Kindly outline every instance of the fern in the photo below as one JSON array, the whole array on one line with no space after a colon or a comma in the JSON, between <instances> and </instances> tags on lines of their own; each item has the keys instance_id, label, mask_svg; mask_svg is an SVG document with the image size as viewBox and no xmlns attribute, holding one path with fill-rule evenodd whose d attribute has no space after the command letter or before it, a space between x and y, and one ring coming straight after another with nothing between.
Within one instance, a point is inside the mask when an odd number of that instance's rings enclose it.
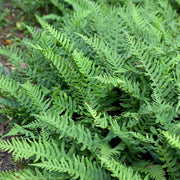
<instances>
[{"instance_id":1,"label":"fern","mask_svg":"<svg viewBox=\"0 0 180 180\"><path fill-rule=\"evenodd\" d=\"M33 170L29 168L30 169L25 169L22 171L23 170L16 172L18 171L12 172L11 171L7 172L7 171L2 173L0 176L1 179L7 180L11 180L13 178L14 180L18 180L20 178L23 180L25 180L30 177L34 179L46 179L55 180L57 179L56 175L60 176L59 177L58 180L67 179L68 177L61 174L58 174L58 173L55 175L46 171L41 172L41 170L37 168L34 170Z\"/></svg>"},{"instance_id":2,"label":"fern","mask_svg":"<svg viewBox=\"0 0 180 180\"><path fill-rule=\"evenodd\" d=\"M76 179L78 178L83 179L89 179L93 180L97 178L100 179L110 179L110 176L100 169L95 163L88 161L88 159L84 157L81 157L81 158L73 156L73 158L72 159L66 158L62 158L60 161L54 160L49 161L41 163L34 164L34 165L32 163L32 166L36 166L39 167L44 168L50 171L65 172L66 172L72 177Z\"/></svg>"},{"instance_id":3,"label":"fern","mask_svg":"<svg viewBox=\"0 0 180 180\"><path fill-rule=\"evenodd\" d=\"M9 61L13 63L15 65L17 66L15 67L21 68L20 63L23 62L24 62L25 54L23 51L14 46L12 46L9 48L10 47L1 46L0 48L0 52L1 54L6 56L9 57Z\"/></svg>"},{"instance_id":4,"label":"fern","mask_svg":"<svg viewBox=\"0 0 180 180\"><path fill-rule=\"evenodd\" d=\"M101 160L103 164L106 168L112 172L112 176L115 177L116 177L120 180L120 179L125 180L129 180L127 179L131 180L135 179L140 180L141 178L138 174L133 172L133 169L126 167L120 163L117 162L113 159L101 158Z\"/></svg>"},{"instance_id":5,"label":"fern","mask_svg":"<svg viewBox=\"0 0 180 180\"><path fill-rule=\"evenodd\" d=\"M164 163L162 167L164 168L168 168L167 169L168 174L170 174L170 177L173 179L178 179L179 177L179 164L177 163L179 158L178 155L176 155L175 151L172 149L167 149L163 148L163 149L159 147L158 149L158 153L160 156L160 158L163 162L164 160Z\"/></svg>"},{"instance_id":6,"label":"fern","mask_svg":"<svg viewBox=\"0 0 180 180\"><path fill-rule=\"evenodd\" d=\"M176 134L173 135L169 132L163 132L164 135L172 146L176 148L179 148L180 150L180 137L175 135Z\"/></svg>"},{"instance_id":7,"label":"fern","mask_svg":"<svg viewBox=\"0 0 180 180\"><path fill-rule=\"evenodd\" d=\"M4 172L0 173L0 179L105 179L136 180L140 179L151 180L179 179L180 142L179 137L179 94L180 90L179 43L179 26L178 11L170 5L176 2L165 0L130 1L88 0L67 0L63 1L51 0L51 5L57 7L56 11L43 17L36 16L41 27L37 28L24 25L33 38L25 38L15 46L0 48L0 54L7 56L15 66L17 70L4 76L2 70L0 78L0 99L1 107L0 112L3 116L3 121L8 121L12 127L10 131L0 139L0 149L12 153L15 160L27 159L27 169L23 169L18 172ZM7 135L10 140L3 140ZM21 67L24 62L25 68ZM58 15L59 10L62 16Z\"/></svg>"},{"instance_id":8,"label":"fern","mask_svg":"<svg viewBox=\"0 0 180 180\"><path fill-rule=\"evenodd\" d=\"M165 176L165 172L164 171L160 165L155 165L150 162L141 162L139 163L135 163L134 167L135 169L139 169L140 172L144 172L146 174L144 179L147 179L152 178L156 180L166 180Z\"/></svg>"},{"instance_id":9,"label":"fern","mask_svg":"<svg viewBox=\"0 0 180 180\"><path fill-rule=\"evenodd\" d=\"M61 116L59 120L59 118L57 113L55 114L50 113L46 114L42 114L38 116L37 114L37 117L38 119L43 122L43 121L54 127L56 129L61 132L59 138L61 138L64 136L68 136L76 140L80 144L82 144L82 146L81 150L87 148L90 150L95 151L95 150L98 146L99 141L100 141L97 135L93 138L89 130L84 128L84 126L79 125L81 124L75 125L73 122L68 116Z\"/></svg>"}]
</instances>

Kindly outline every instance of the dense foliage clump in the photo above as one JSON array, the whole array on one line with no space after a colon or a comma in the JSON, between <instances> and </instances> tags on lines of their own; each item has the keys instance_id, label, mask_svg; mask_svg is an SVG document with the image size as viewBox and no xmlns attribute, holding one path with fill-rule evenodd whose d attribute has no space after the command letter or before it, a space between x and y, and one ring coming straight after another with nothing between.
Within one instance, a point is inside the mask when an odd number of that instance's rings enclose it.
<instances>
[{"instance_id":1,"label":"dense foliage clump","mask_svg":"<svg viewBox=\"0 0 180 180\"><path fill-rule=\"evenodd\" d=\"M0 113L12 118L11 122L14 126L6 136L10 136L12 140L0 140L0 148L13 153L15 160L28 159L28 168L18 172L5 172L1 174L1 179L41 179L81 179L104 180L109 179L132 180L148 180L152 179L159 180L171 179L175 180L180 178L180 125L179 121L180 107L180 58L179 54L180 42L180 26L177 9L173 9L173 4L179 2L164 0L147 0L140 3L120 0L116 1L100 0L96 1L84 0L64 0L66 1L50 0L53 5L59 8L61 16L50 14L41 18L36 16L42 28L35 28L25 25L33 37L30 39L23 39L20 46L24 49L16 47L9 48L1 47L0 53L9 57L10 61L16 66L16 71L4 77L2 72L0 78L0 102L3 106Z\"/></svg>"}]
</instances>

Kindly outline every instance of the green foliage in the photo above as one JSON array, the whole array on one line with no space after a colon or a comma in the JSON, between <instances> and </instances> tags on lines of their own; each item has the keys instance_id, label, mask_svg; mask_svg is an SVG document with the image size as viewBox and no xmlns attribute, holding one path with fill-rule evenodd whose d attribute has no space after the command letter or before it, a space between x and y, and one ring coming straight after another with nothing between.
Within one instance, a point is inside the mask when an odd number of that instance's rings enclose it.
<instances>
[{"instance_id":1,"label":"green foliage","mask_svg":"<svg viewBox=\"0 0 180 180\"><path fill-rule=\"evenodd\" d=\"M17 7L21 8L21 9L27 13L30 13L34 11L35 10L37 11L40 7L45 6L43 5L47 3L47 2L46 0L42 0L40 1L36 0L30 1L32 0L11 0L14 6Z\"/></svg>"},{"instance_id":2,"label":"green foliage","mask_svg":"<svg viewBox=\"0 0 180 180\"><path fill-rule=\"evenodd\" d=\"M4 8L4 6L5 0L1 0L0 5L0 12L1 10L0 19L0 33L2 29L2 26L3 28L6 23L7 25L7 20L5 19L6 15L7 17L10 12L8 8Z\"/></svg>"},{"instance_id":3,"label":"green foliage","mask_svg":"<svg viewBox=\"0 0 180 180\"><path fill-rule=\"evenodd\" d=\"M178 123L180 111L180 91L179 32L180 28L178 15L168 0L127 1L91 0L67 0L63 1L51 0L52 4L60 10L62 14L50 14L43 17L35 16L42 28L26 27L32 37L31 39L23 39L21 43L22 50L17 47L0 47L0 53L8 57L17 69L6 76L0 75L0 102L3 106L0 113L12 117L13 129L3 137L10 136L12 140L0 140L0 149L11 152L15 160L27 159L29 168L16 172L4 172L0 175L1 179L51 179L94 179L147 180L162 180L169 179L175 180L180 178L180 135L179 131L180 127ZM21 67L22 62L26 64L26 68Z\"/></svg>"}]
</instances>

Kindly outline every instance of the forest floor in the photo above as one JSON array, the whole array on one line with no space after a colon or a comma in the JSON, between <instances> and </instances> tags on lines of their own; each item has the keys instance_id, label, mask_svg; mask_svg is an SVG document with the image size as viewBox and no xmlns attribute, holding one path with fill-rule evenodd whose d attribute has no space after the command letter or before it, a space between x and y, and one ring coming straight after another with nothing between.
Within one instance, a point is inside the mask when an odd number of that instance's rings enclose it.
<instances>
[{"instance_id":1,"label":"forest floor","mask_svg":"<svg viewBox=\"0 0 180 180\"><path fill-rule=\"evenodd\" d=\"M24 18L25 17L21 16L23 12L20 9L14 8L11 2L7 1L5 4L4 2L0 9L3 12L0 18L1 22L0 23L0 46L8 46L10 47L13 43L14 38L17 37L21 39L24 37L24 32L20 30L20 26L21 22ZM5 67L10 68L13 70L13 66L9 61L8 63L8 59L4 57L0 57L0 63L5 65Z\"/></svg>"},{"instance_id":2,"label":"forest floor","mask_svg":"<svg viewBox=\"0 0 180 180\"><path fill-rule=\"evenodd\" d=\"M9 47L15 42L13 42L15 37L17 37L21 40L24 36L24 32L20 29L20 22L25 18L21 15L23 14L22 10L14 7L10 1L5 1L5 3L1 4L0 10L3 14L0 14L0 46L9 46ZM0 150L0 173L3 171L9 170L13 171L14 169L18 170L22 167L20 162L15 162L12 157L12 154L6 152L2 150ZM12 63L8 62L8 58L3 57L5 56L0 56L0 68L2 68L3 64L5 68L4 70L6 74L7 74L9 70L13 71L14 69ZM11 127L8 126L8 122L2 122L2 115L0 115L0 138L9 132ZM2 106L0 103L0 108L2 108ZM10 139L7 137L3 139Z\"/></svg>"}]
</instances>

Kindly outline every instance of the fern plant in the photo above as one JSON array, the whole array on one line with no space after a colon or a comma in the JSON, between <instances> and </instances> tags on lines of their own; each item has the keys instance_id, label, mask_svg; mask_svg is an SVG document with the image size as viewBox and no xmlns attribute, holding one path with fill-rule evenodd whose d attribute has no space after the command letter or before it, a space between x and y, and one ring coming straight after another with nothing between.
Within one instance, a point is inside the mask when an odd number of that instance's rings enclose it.
<instances>
[{"instance_id":1,"label":"fern plant","mask_svg":"<svg viewBox=\"0 0 180 180\"><path fill-rule=\"evenodd\" d=\"M0 112L5 116L11 116L13 127L9 133L4 136L10 136L12 141L0 139L0 149L11 152L15 160L28 159L28 168L17 172L4 172L0 175L1 179L59 179L103 179L137 180L143 179L148 180L152 179L159 180L170 179L175 180L180 178L180 150L179 145L180 141L179 124L180 104L179 99L179 66L179 21L177 12L173 9L168 0L148 1L135 2L127 1L117 1L99 0L95 2L88 0L68 0L63 1L51 0L51 2L63 12L63 17L53 14L37 18L42 28L38 29L25 25L33 38L22 40L23 52L17 47L10 48L0 47L0 53L9 57L11 62L17 67L15 72L10 73L5 77L1 73L0 80L0 102L3 106ZM22 63L26 64L26 68L21 67Z\"/></svg>"}]
</instances>

